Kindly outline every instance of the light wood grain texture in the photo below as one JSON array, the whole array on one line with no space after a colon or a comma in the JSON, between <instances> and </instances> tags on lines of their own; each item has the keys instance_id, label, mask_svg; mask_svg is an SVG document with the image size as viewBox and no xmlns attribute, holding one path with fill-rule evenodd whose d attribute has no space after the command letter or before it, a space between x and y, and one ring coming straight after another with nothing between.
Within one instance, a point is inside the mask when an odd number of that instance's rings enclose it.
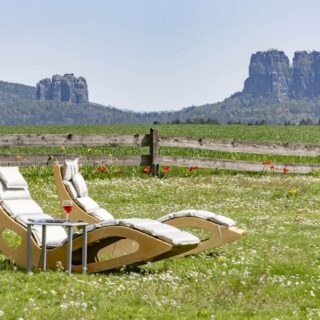
<instances>
[{"instance_id":1,"label":"light wood grain texture","mask_svg":"<svg viewBox=\"0 0 320 320\"><path fill-rule=\"evenodd\" d=\"M184 167L197 166L200 168L212 168L228 170L245 171L260 172L266 170L270 171L267 166L263 166L261 163L257 162L234 160L215 159L209 158L178 157L169 156L160 156L159 161L160 165L165 166L173 166ZM285 167L289 170L288 173L306 174L311 172L320 170L320 164L291 164L279 163L274 165L275 167L274 172L282 172L282 169Z\"/></svg>"},{"instance_id":2,"label":"light wood grain texture","mask_svg":"<svg viewBox=\"0 0 320 320\"><path fill-rule=\"evenodd\" d=\"M180 254L187 250L194 248L196 245L182 247L176 252L175 246L137 230L121 226L107 226L88 232L88 260L87 267L89 272L101 272L122 267L128 265L138 265L143 264L149 261L155 261L176 254ZM27 229L9 216L1 206L0 208L0 217L1 221L0 232L0 251L6 256L21 267L26 267L26 241ZM47 267L51 269L66 267L67 249L67 243L54 248L47 249ZM82 272L81 258L82 248L82 235L73 240L72 265L72 271L77 272ZM2 235L3 230L11 230L21 237L21 244L16 248L9 247ZM40 267L41 248L32 237L31 249L32 255L32 266L36 268ZM125 247L122 242L120 247L115 252L113 249L114 244L124 239L138 244L132 251L130 247ZM108 260L103 261L99 260L100 252L105 248L110 255Z\"/></svg>"},{"instance_id":3,"label":"light wood grain texture","mask_svg":"<svg viewBox=\"0 0 320 320\"><path fill-rule=\"evenodd\" d=\"M83 135L55 135L51 134L39 135L6 135L0 136L0 147L52 147L85 146L89 147L102 146L109 146L113 147L126 146L149 146L150 151L150 155L124 155L120 156L104 155L89 155L55 154L0 154L0 165L5 166L36 166L49 165L55 162L63 163L65 159L73 159L79 156L81 164L92 166L150 166L154 176L159 176L159 165L168 166L196 166L204 168L212 168L241 171L253 171L258 172L266 169L262 164L257 162L206 158L174 157L159 155L159 147L162 146L184 148L196 148L198 149L261 154L299 156L306 156L315 157L320 156L320 145L296 144L265 142L236 141L224 140L215 140L202 138L172 137L160 137L156 129L150 129L150 134L142 135ZM297 173L302 174L314 171L318 171L320 166L316 164L290 164L280 163L275 165L274 172L281 172L284 167L288 168L290 173Z\"/></svg>"},{"instance_id":4,"label":"light wood grain texture","mask_svg":"<svg viewBox=\"0 0 320 320\"><path fill-rule=\"evenodd\" d=\"M49 165L56 162L63 163L67 159L72 159L79 158L79 162L83 165L94 166L112 165L117 166L149 166L149 155L122 155L118 156L106 155L83 155L61 154L17 154L0 154L0 166L42 166Z\"/></svg>"},{"instance_id":5,"label":"light wood grain texture","mask_svg":"<svg viewBox=\"0 0 320 320\"><path fill-rule=\"evenodd\" d=\"M142 135L137 134L135 135L76 135L70 134L66 135L50 134L39 135L37 134L24 135L18 134L20 135L0 135L0 147L67 147L84 146L88 147L107 146L115 147L124 146L136 146L138 147L150 145L150 138L148 134Z\"/></svg>"},{"instance_id":6,"label":"light wood grain texture","mask_svg":"<svg viewBox=\"0 0 320 320\"><path fill-rule=\"evenodd\" d=\"M160 137L156 129L151 129L153 136L153 140L151 134L139 135L76 135L70 134L66 135L50 134L38 135L34 134L26 135L4 135L0 136L0 147L68 147L83 146L87 147L106 146L116 147L127 146L137 146L135 147L147 146L151 147L156 144L160 146L184 148L193 148L207 150L248 153L278 155L303 156L308 156L313 157L320 156L320 145L304 144L297 144L270 142L248 141L222 140L217 140L202 138L174 137ZM153 148L155 153L157 148Z\"/></svg>"},{"instance_id":7,"label":"light wood grain texture","mask_svg":"<svg viewBox=\"0 0 320 320\"><path fill-rule=\"evenodd\" d=\"M184 256L215 248L239 239L245 234L244 230L234 227L228 227L220 226L213 222L203 219L192 217L183 217L181 218L175 218L165 221L164 223L174 226L178 228L191 227L205 230L209 232L210 236L209 238L202 241L196 246L190 247L190 250L181 251L182 248L172 248L172 251L168 251L160 257L163 258L168 257L173 255ZM62 204L64 200L72 200L74 209L69 217L72 221L84 221L88 223L100 223L104 221L92 216L80 207L69 194L63 182L60 166L57 165L53 166L54 179L60 203ZM125 238L120 245L126 249L135 247L133 243L126 239ZM119 249L119 244L115 242L114 247L111 247L113 252ZM106 249L103 254L107 254ZM160 258L158 256L153 261Z\"/></svg>"},{"instance_id":8,"label":"light wood grain texture","mask_svg":"<svg viewBox=\"0 0 320 320\"><path fill-rule=\"evenodd\" d=\"M190 148L218 151L233 152L246 153L263 154L278 155L301 156L306 156L315 157L320 156L320 145L302 144L277 143L275 142L260 142L244 141L222 140L214 140L203 138L172 137L171 137L160 137L159 145L167 147Z\"/></svg>"},{"instance_id":9,"label":"light wood grain texture","mask_svg":"<svg viewBox=\"0 0 320 320\"><path fill-rule=\"evenodd\" d=\"M141 247L143 247L145 258L142 257L143 261L156 261L178 255L182 254L197 247L197 244L191 245L176 246L162 241L156 238L151 237L153 240L151 245L155 248L153 255L149 250L147 245L144 240L132 235L131 237L121 237L125 239L118 238L109 248L102 249L98 256L109 255L110 252L119 256L127 254L135 249L138 243L139 251ZM73 208L72 213L67 217L72 221L84 221L93 224L104 222L89 214L80 207L69 194L63 182L61 171L61 167L58 165L54 165L53 170L55 183L61 207L64 200L69 200L73 201ZM159 247L157 250L157 240L160 241ZM163 248L163 244L167 244L167 248ZM160 248L163 252L160 253Z\"/></svg>"},{"instance_id":10,"label":"light wood grain texture","mask_svg":"<svg viewBox=\"0 0 320 320\"><path fill-rule=\"evenodd\" d=\"M151 128L150 131L150 165L151 171L153 176L157 176L157 178L160 174L160 170L158 158L159 156L159 136L157 130Z\"/></svg>"},{"instance_id":11,"label":"light wood grain texture","mask_svg":"<svg viewBox=\"0 0 320 320\"><path fill-rule=\"evenodd\" d=\"M174 226L178 228L190 228L201 229L207 231L210 235L208 239L203 239L197 247L187 252L180 255L180 256L184 256L201 252L216 248L240 239L245 235L245 231L239 228L235 227L230 227L222 226L210 221L196 217L181 217L177 218L174 218L165 222L170 225Z\"/></svg>"}]
</instances>

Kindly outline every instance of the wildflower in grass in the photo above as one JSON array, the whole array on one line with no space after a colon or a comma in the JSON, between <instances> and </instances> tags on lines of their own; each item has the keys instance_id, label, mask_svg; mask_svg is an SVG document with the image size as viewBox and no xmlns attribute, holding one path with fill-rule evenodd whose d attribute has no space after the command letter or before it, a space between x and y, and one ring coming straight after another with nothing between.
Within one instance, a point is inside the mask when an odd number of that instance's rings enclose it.
<instances>
[{"instance_id":1,"label":"wildflower in grass","mask_svg":"<svg viewBox=\"0 0 320 320\"><path fill-rule=\"evenodd\" d=\"M289 170L287 167L284 167L282 170L285 175Z\"/></svg>"},{"instance_id":2,"label":"wildflower in grass","mask_svg":"<svg viewBox=\"0 0 320 320\"><path fill-rule=\"evenodd\" d=\"M269 168L273 174L274 172L275 167L276 166L273 165L269 166Z\"/></svg>"},{"instance_id":3,"label":"wildflower in grass","mask_svg":"<svg viewBox=\"0 0 320 320\"><path fill-rule=\"evenodd\" d=\"M267 171L267 165L270 165L271 163L271 161L270 160L266 160L261 163L263 166L263 167L262 171L265 172Z\"/></svg>"},{"instance_id":4,"label":"wildflower in grass","mask_svg":"<svg viewBox=\"0 0 320 320\"><path fill-rule=\"evenodd\" d=\"M224 262L225 261L225 257L223 256L219 256L215 259L219 262Z\"/></svg>"},{"instance_id":5,"label":"wildflower in grass","mask_svg":"<svg viewBox=\"0 0 320 320\"><path fill-rule=\"evenodd\" d=\"M107 168L105 167L99 166L101 167L97 167L96 170L96 171L103 172L107 170Z\"/></svg>"},{"instance_id":6,"label":"wildflower in grass","mask_svg":"<svg viewBox=\"0 0 320 320\"><path fill-rule=\"evenodd\" d=\"M295 196L295 195L298 191L298 189L296 188L292 188L288 190L287 197L291 197Z\"/></svg>"},{"instance_id":7,"label":"wildflower in grass","mask_svg":"<svg viewBox=\"0 0 320 320\"><path fill-rule=\"evenodd\" d=\"M162 170L164 172L169 172L170 170L170 168L168 167L163 167Z\"/></svg>"},{"instance_id":8,"label":"wildflower in grass","mask_svg":"<svg viewBox=\"0 0 320 320\"><path fill-rule=\"evenodd\" d=\"M196 166L190 166L188 169L189 172L193 172L191 171L196 170L199 168Z\"/></svg>"},{"instance_id":9,"label":"wildflower in grass","mask_svg":"<svg viewBox=\"0 0 320 320\"><path fill-rule=\"evenodd\" d=\"M143 170L144 173L151 173L151 168L147 167L146 166Z\"/></svg>"}]
</instances>

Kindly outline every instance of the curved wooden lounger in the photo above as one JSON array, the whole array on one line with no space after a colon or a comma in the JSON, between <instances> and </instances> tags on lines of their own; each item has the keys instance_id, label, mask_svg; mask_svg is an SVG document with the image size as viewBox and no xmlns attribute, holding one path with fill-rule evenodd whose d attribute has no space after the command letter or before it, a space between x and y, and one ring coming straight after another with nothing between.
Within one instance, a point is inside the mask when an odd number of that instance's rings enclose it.
<instances>
[{"instance_id":1,"label":"curved wooden lounger","mask_svg":"<svg viewBox=\"0 0 320 320\"><path fill-rule=\"evenodd\" d=\"M175 255L195 247L196 245L175 246L135 229L117 225L115 226L110 225L100 228L88 232L88 262L87 267L89 272L101 272L126 266L139 265L143 264L149 261L155 261ZM15 248L9 247L2 235L0 237L0 251L15 263L22 267L26 267L26 243L27 231L26 227L16 221L8 215L2 207L0 207L0 235L5 230L10 230L21 237L21 244ZM61 266L65 268L67 255L66 242L62 245L57 247L47 249L47 267L53 269ZM82 236L78 236L73 241L72 271L77 272L81 272L82 268L81 264L82 242ZM31 243L32 257L32 265L36 268L40 268L41 248L33 237ZM126 242L135 243L135 246L120 250L114 250L114 244L120 241ZM106 253L110 253L108 260L102 261L99 260L99 252L104 249Z\"/></svg>"},{"instance_id":2,"label":"curved wooden lounger","mask_svg":"<svg viewBox=\"0 0 320 320\"><path fill-rule=\"evenodd\" d=\"M190 250L179 254L179 256L184 256L212 249L237 240L242 238L245 234L245 231L234 226L230 227L220 225L209 220L196 217L186 216L185 217L173 218L162 222L175 227L180 228L188 227L202 229L209 233L209 238L203 240L194 248L190 248ZM83 221L94 224L101 223L101 220L89 214L79 206L69 194L63 182L62 174L60 165L54 165L53 168L54 178L60 203L62 204L63 200L72 200L74 205L71 217L72 221Z\"/></svg>"},{"instance_id":3,"label":"curved wooden lounger","mask_svg":"<svg viewBox=\"0 0 320 320\"><path fill-rule=\"evenodd\" d=\"M186 252L179 255L182 256L193 254L208 250L219 247L231 242L241 239L245 235L245 231L239 228L233 226L229 227L223 226L207 220L195 217L181 217L175 218L162 222L178 228L183 228L188 227L202 229L209 233L209 238L201 241L196 248L192 249Z\"/></svg>"}]
</instances>

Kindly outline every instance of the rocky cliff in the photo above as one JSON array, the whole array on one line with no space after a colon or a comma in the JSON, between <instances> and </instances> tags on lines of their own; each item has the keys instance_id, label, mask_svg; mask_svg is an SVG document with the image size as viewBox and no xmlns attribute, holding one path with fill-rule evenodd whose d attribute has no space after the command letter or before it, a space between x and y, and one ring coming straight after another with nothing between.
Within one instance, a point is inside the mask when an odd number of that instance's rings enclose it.
<instances>
[{"instance_id":1,"label":"rocky cliff","mask_svg":"<svg viewBox=\"0 0 320 320\"><path fill-rule=\"evenodd\" d=\"M58 75L53 75L52 79L48 78L42 80L37 83L36 98L38 100L50 100L56 102L67 102L76 104L81 103L88 103L88 91L87 84L85 78L81 77L77 78L72 74L65 74L64 76Z\"/></svg>"},{"instance_id":2,"label":"rocky cliff","mask_svg":"<svg viewBox=\"0 0 320 320\"><path fill-rule=\"evenodd\" d=\"M291 77L291 71L288 58L283 51L272 50L265 52L258 52L252 55L251 57L249 69L249 76L246 80L244 86L244 93L248 93L256 96L275 97L280 101L288 97Z\"/></svg>"},{"instance_id":3,"label":"rocky cliff","mask_svg":"<svg viewBox=\"0 0 320 320\"><path fill-rule=\"evenodd\" d=\"M293 60L293 76L291 92L292 97L297 98L303 97L314 98L320 96L320 52L313 51L309 53L306 51L302 51L298 52L295 52Z\"/></svg>"},{"instance_id":4,"label":"rocky cliff","mask_svg":"<svg viewBox=\"0 0 320 320\"><path fill-rule=\"evenodd\" d=\"M307 98L316 98L320 96L320 52L314 51L310 52L304 51L295 52L292 67L288 58L283 51L274 50L270 50L265 52L257 52L251 56L249 71L249 76L245 81L243 93L250 94L255 97L263 97L274 98L278 101L282 101L286 99Z\"/></svg>"}]
</instances>

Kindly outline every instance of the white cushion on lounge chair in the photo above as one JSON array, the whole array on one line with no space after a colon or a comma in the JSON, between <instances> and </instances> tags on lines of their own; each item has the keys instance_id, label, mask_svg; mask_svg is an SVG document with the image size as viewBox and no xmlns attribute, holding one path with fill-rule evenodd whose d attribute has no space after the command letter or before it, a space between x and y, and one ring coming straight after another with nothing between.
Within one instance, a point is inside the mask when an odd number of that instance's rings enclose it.
<instances>
[{"instance_id":1,"label":"white cushion on lounge chair","mask_svg":"<svg viewBox=\"0 0 320 320\"><path fill-rule=\"evenodd\" d=\"M145 219L134 218L130 219L123 219L119 220L120 225L121 225L137 229L174 245L198 244L201 241L196 237L189 233L182 231L172 226L163 224L158 221L150 219Z\"/></svg>"},{"instance_id":2,"label":"white cushion on lounge chair","mask_svg":"<svg viewBox=\"0 0 320 320\"><path fill-rule=\"evenodd\" d=\"M119 220L115 219L108 219L110 220L105 220L102 222L94 225L98 228L106 226L109 226L120 225L120 224Z\"/></svg>"},{"instance_id":3,"label":"white cushion on lounge chair","mask_svg":"<svg viewBox=\"0 0 320 320\"><path fill-rule=\"evenodd\" d=\"M232 219L228 217L221 215L215 215L215 216L209 219L209 220L218 224L223 225L229 227L235 226L236 222Z\"/></svg>"},{"instance_id":4,"label":"white cushion on lounge chair","mask_svg":"<svg viewBox=\"0 0 320 320\"><path fill-rule=\"evenodd\" d=\"M23 188L27 187L27 183L19 171L18 167L0 167L0 178L3 182L5 184L6 188Z\"/></svg>"},{"instance_id":5,"label":"white cushion on lounge chair","mask_svg":"<svg viewBox=\"0 0 320 320\"><path fill-rule=\"evenodd\" d=\"M43 212L41 208L34 200L30 199L23 199L19 200L3 200L2 205L5 210L8 214L14 218L21 215L36 214L43 214Z\"/></svg>"},{"instance_id":6,"label":"white cushion on lounge chair","mask_svg":"<svg viewBox=\"0 0 320 320\"><path fill-rule=\"evenodd\" d=\"M64 184L68 192L72 199L76 199L78 196L77 192L73 185L70 181L63 181Z\"/></svg>"},{"instance_id":7,"label":"white cushion on lounge chair","mask_svg":"<svg viewBox=\"0 0 320 320\"><path fill-rule=\"evenodd\" d=\"M187 217L194 217L203 219L222 225L229 227L233 226L235 225L235 221L225 216L221 215L217 215L211 212L205 210L201 210L187 209L189 210L184 210L168 214L159 218L158 221L163 222L176 218Z\"/></svg>"},{"instance_id":8,"label":"white cushion on lounge chair","mask_svg":"<svg viewBox=\"0 0 320 320\"><path fill-rule=\"evenodd\" d=\"M84 197L88 196L88 189L85 181L83 177L80 173L76 173L72 178L72 182L74 187L76 190L79 197Z\"/></svg>"},{"instance_id":9,"label":"white cushion on lounge chair","mask_svg":"<svg viewBox=\"0 0 320 320\"><path fill-rule=\"evenodd\" d=\"M89 213L101 221L109 220L114 218L111 213L110 213L106 210L100 207L94 209Z\"/></svg>"},{"instance_id":10,"label":"white cushion on lounge chair","mask_svg":"<svg viewBox=\"0 0 320 320\"><path fill-rule=\"evenodd\" d=\"M65 180L70 181L73 177L75 174L79 172L79 168L78 161L80 159L76 159L72 160L65 160L63 168L63 180Z\"/></svg>"},{"instance_id":11,"label":"white cushion on lounge chair","mask_svg":"<svg viewBox=\"0 0 320 320\"><path fill-rule=\"evenodd\" d=\"M200 243L200 239L195 236L187 232L178 229L173 231L168 231L164 233L155 234L155 236L162 240L166 241L174 245L181 245L196 244Z\"/></svg>"},{"instance_id":12,"label":"white cushion on lounge chair","mask_svg":"<svg viewBox=\"0 0 320 320\"><path fill-rule=\"evenodd\" d=\"M67 234L64 228L60 226L47 226L46 229L46 242L47 246L52 247L60 246L62 244L67 240ZM53 218L49 215L45 214L28 214L26 215L21 215L17 217L16 218L17 221L22 224L26 226L29 221L29 219L35 220L44 219L48 219ZM31 230L39 246L43 245L42 244L42 226L40 225L33 225Z\"/></svg>"},{"instance_id":13,"label":"white cushion on lounge chair","mask_svg":"<svg viewBox=\"0 0 320 320\"><path fill-rule=\"evenodd\" d=\"M99 208L100 208L98 204L91 198L87 196L85 197L76 198L75 200L79 205L80 207L86 211L86 212L91 214L93 211Z\"/></svg>"},{"instance_id":14,"label":"white cushion on lounge chair","mask_svg":"<svg viewBox=\"0 0 320 320\"><path fill-rule=\"evenodd\" d=\"M30 199L31 197L31 196L27 188L9 188L11 189L6 188L3 182L1 180L0 183L0 201L5 200L24 199Z\"/></svg>"}]
</instances>

